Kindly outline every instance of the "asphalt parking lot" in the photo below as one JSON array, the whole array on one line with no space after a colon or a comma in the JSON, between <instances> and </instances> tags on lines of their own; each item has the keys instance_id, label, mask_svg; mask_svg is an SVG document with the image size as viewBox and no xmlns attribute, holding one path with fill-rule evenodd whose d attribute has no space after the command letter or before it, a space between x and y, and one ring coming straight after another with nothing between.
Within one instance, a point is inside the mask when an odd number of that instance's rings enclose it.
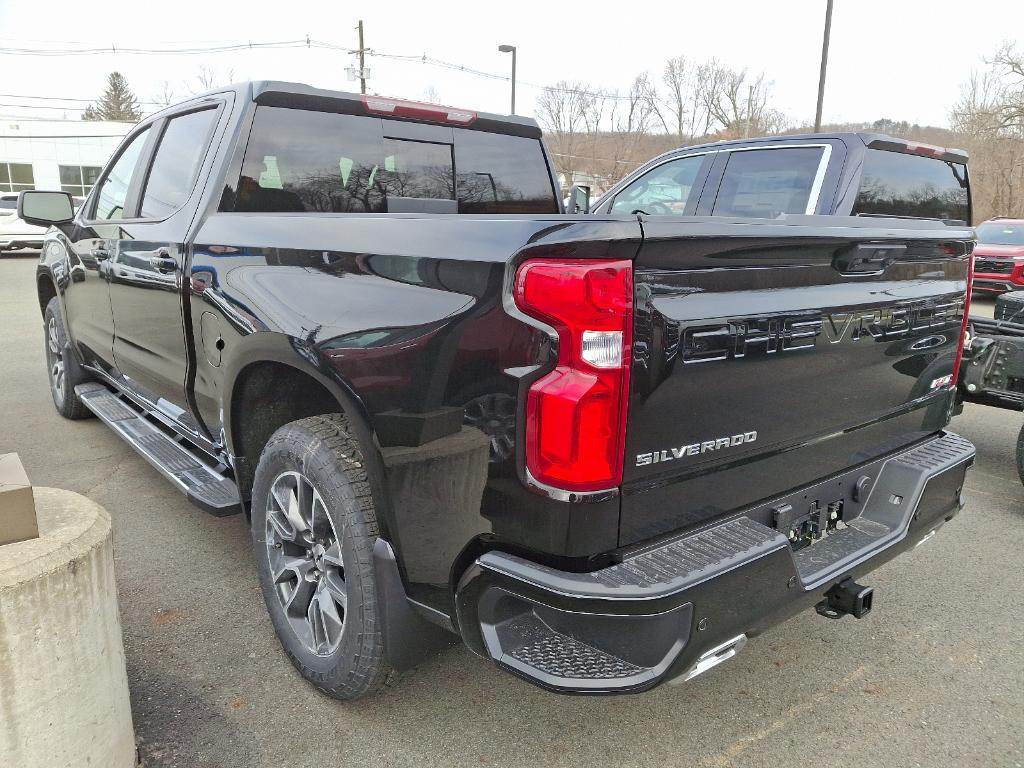
<instances>
[{"instance_id":1,"label":"asphalt parking lot","mask_svg":"<svg viewBox=\"0 0 1024 768\"><path fill-rule=\"evenodd\" d=\"M1013 463L1013 447L1024 416L970 405L951 427L976 443L979 460L967 479L968 507L925 546L888 564L863 581L876 588L875 609L865 620L830 621L807 612L751 641L739 657L690 683L629 697L577 698L554 696L512 678L458 644L409 673L377 698L346 705L326 698L304 683L280 651L264 609L250 556L244 517L214 518L194 507L100 422L64 422L52 408L44 367L42 324L33 285L35 258L0 257L0 453L17 450L35 484L76 490L106 507L114 519L116 569L135 724L143 765L212 768L271 766L585 766L1021 766L1024 761L1024 593L1024 492Z\"/></svg>"}]
</instances>

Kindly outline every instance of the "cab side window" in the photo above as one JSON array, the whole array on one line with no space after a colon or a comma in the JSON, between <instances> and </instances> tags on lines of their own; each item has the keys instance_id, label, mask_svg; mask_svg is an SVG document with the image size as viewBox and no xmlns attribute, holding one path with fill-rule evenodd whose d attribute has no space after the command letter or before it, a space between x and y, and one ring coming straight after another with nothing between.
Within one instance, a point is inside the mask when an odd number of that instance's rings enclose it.
<instances>
[{"instance_id":1,"label":"cab side window","mask_svg":"<svg viewBox=\"0 0 1024 768\"><path fill-rule=\"evenodd\" d=\"M810 199L823 151L821 147L798 147L731 151L712 212L716 216L774 218L784 214L802 214L806 212Z\"/></svg>"},{"instance_id":2,"label":"cab side window","mask_svg":"<svg viewBox=\"0 0 1024 768\"><path fill-rule=\"evenodd\" d=\"M629 214L637 210L650 215L683 215L692 192L701 166L705 159L705 155L697 155L672 160L654 168L626 187L617 195L610 209L611 213Z\"/></svg>"},{"instance_id":3,"label":"cab side window","mask_svg":"<svg viewBox=\"0 0 1024 768\"><path fill-rule=\"evenodd\" d=\"M124 218L124 207L130 183L149 133L149 127L138 133L125 149L109 172L100 184L93 216L94 220L119 220Z\"/></svg>"},{"instance_id":4,"label":"cab side window","mask_svg":"<svg viewBox=\"0 0 1024 768\"><path fill-rule=\"evenodd\" d=\"M193 190L218 113L216 109L204 109L175 117L169 120L161 138L150 171L142 201L140 216L144 218L165 218L182 206Z\"/></svg>"}]
</instances>

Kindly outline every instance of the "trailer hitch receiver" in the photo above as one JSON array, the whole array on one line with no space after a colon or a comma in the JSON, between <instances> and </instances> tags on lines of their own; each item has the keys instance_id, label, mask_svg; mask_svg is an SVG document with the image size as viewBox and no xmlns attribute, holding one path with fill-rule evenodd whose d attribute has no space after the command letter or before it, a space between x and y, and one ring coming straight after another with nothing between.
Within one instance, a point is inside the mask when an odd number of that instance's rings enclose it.
<instances>
[{"instance_id":1,"label":"trailer hitch receiver","mask_svg":"<svg viewBox=\"0 0 1024 768\"><path fill-rule=\"evenodd\" d=\"M850 614L859 619L871 611L873 596L873 588L861 586L851 579L847 579L842 582L833 586L826 594L824 599L816 605L817 613L830 619L838 619L845 615Z\"/></svg>"}]
</instances>

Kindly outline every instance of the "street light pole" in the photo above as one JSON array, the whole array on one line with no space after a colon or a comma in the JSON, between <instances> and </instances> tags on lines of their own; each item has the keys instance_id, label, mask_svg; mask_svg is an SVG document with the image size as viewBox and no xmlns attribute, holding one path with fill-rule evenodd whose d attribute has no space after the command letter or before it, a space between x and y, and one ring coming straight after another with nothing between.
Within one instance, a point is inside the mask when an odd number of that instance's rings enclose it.
<instances>
[{"instance_id":1,"label":"street light pole","mask_svg":"<svg viewBox=\"0 0 1024 768\"><path fill-rule=\"evenodd\" d=\"M512 53L511 88L511 107L510 114L515 115L515 98L516 76L517 52L516 46L502 44L498 48L499 52L508 53Z\"/></svg>"},{"instance_id":2,"label":"street light pole","mask_svg":"<svg viewBox=\"0 0 1024 768\"><path fill-rule=\"evenodd\" d=\"M827 64L830 35L831 22L833 7L833 0L827 0L826 14L821 58L815 124L814 131L819 132L821 127L822 111Z\"/></svg>"}]
</instances>

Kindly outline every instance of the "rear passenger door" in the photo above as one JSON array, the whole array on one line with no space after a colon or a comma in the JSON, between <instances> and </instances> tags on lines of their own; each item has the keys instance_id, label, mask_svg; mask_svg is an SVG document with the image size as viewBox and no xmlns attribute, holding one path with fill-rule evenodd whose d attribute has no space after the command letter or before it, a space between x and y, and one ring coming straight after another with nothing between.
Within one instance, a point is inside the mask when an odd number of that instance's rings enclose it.
<instances>
[{"instance_id":1,"label":"rear passenger door","mask_svg":"<svg viewBox=\"0 0 1024 768\"><path fill-rule=\"evenodd\" d=\"M189 234L197 213L195 201L200 197L199 180L213 153L209 151L220 118L225 111L223 102L214 99L159 120L152 127L152 145L141 174L126 202L120 237L109 265L110 301L114 324L113 355L123 384L194 433L198 429L186 409L185 385L188 359L183 320L184 279Z\"/></svg>"}]
</instances>

